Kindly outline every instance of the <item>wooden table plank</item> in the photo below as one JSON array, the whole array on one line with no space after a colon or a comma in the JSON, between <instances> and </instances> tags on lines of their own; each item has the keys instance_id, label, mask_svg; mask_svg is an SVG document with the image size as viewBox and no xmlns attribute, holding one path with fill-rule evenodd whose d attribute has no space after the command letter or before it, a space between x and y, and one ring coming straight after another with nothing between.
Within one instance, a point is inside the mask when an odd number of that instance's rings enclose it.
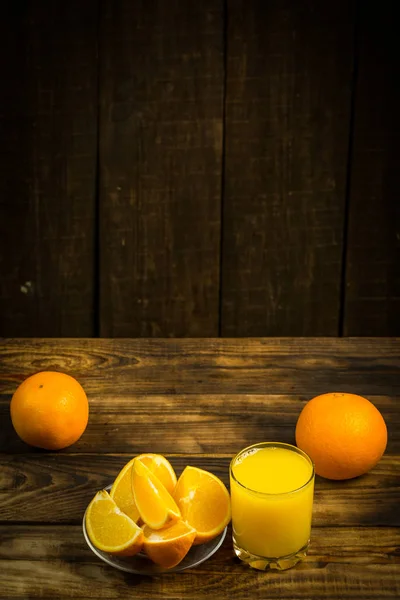
<instances>
[{"instance_id":1,"label":"wooden table plank","mask_svg":"<svg viewBox=\"0 0 400 600\"><path fill-rule=\"evenodd\" d=\"M400 593L400 482L400 339L280 339L182 340L3 340L0 347L0 597L9 600L43 598L125 598L186 598L257 599L359 599L398 598ZM125 463L139 451L157 451L165 453L179 474L187 464L207 468L228 484L229 461L237 450L252 442L271 438L294 442L294 427L301 408L312 395L337 388L367 395L382 412L388 424L389 440L387 451L376 467L358 479L338 482L316 478L311 548L306 560L290 571L265 573L253 571L234 558L230 534L214 557L194 570L153 578L130 576L102 564L86 547L80 527L85 508L97 490L110 483ZM30 448L17 439L9 418L9 400L18 383L34 371L53 367L79 377L88 393L91 407L88 429L76 445L55 454Z\"/></svg>"},{"instance_id":2,"label":"wooden table plank","mask_svg":"<svg viewBox=\"0 0 400 600\"><path fill-rule=\"evenodd\" d=\"M313 528L308 562L313 563L319 562L322 569L325 556L326 562L344 563L354 556L359 564L379 564L390 558L394 564L400 564L400 555L397 548L400 544L400 527L394 527L318 527ZM93 563L93 555L89 548L82 541L82 531L80 525L65 525L61 524L47 525L39 524L30 529L23 525L6 525L0 525L0 560L7 560L12 547L13 561L30 560L40 561L47 557L52 557L60 560L74 557L85 563ZM233 558L230 540L231 531L229 531L220 551L200 567L202 571L211 570L218 572L226 572L226 564ZM349 542L343 547L343 537Z\"/></svg>"},{"instance_id":3,"label":"wooden table plank","mask_svg":"<svg viewBox=\"0 0 400 600\"><path fill-rule=\"evenodd\" d=\"M202 339L201 343L193 339L136 339L132 340L92 339L32 339L4 340L0 348L0 392L12 394L17 384L34 372L51 369L66 371L79 379L89 394L120 395L136 393L157 394L224 394L238 393L303 394L309 398L328 391L344 391L368 395L400 395L399 359L400 353L400 338L248 338L228 339Z\"/></svg>"},{"instance_id":4,"label":"wooden table plank","mask_svg":"<svg viewBox=\"0 0 400 600\"><path fill-rule=\"evenodd\" d=\"M235 454L239 449L256 442L271 440L293 443L297 418L310 396L285 395L227 394L148 395L138 394L116 395L112 393L103 395L99 391L89 395L90 405L90 419L84 435L66 452L123 453L137 453L151 450L162 453L190 452L194 454L212 452ZM388 424L389 435L388 450L400 454L400 438L394 434L400 427L400 396L395 397L370 395L369 398L382 413ZM17 437L12 426L9 409L10 395L0 393L0 452L24 453L29 450L28 446ZM137 428L147 432L142 436Z\"/></svg>"},{"instance_id":5,"label":"wooden table plank","mask_svg":"<svg viewBox=\"0 0 400 600\"><path fill-rule=\"evenodd\" d=\"M29 530L21 526L0 526L0 571L2 575L2 594L10 600L38 597L45 598L127 598L135 591L135 598L184 598L203 599L207 597L253 599L277 598L290 600L310 598L310 590L317 599L352 598L363 600L377 597L372 591L379 586L380 598L395 597L400 593L400 559L397 549L400 544L400 530L396 528L321 528L313 528L309 554L303 563L292 571L263 573L248 569L233 557L230 538L226 539L221 549L208 561L195 569L179 574L162 575L154 579L126 574L110 568L95 559L90 551L82 542L82 532L80 526L39 526ZM10 561L10 547L13 555Z\"/></svg>"},{"instance_id":6,"label":"wooden table plank","mask_svg":"<svg viewBox=\"0 0 400 600\"><path fill-rule=\"evenodd\" d=\"M0 470L2 474L2 487L0 497L0 521L29 522L77 523L81 521L85 508L97 491L112 483L121 468L130 459L132 455L54 454L38 454L18 455L0 454ZM315 493L314 522L316 526L400 526L400 487L398 476L400 469L400 455L389 454L384 456L375 468L366 475L351 481L337 482L318 478ZM179 475L187 464L211 470L229 486L229 465L232 455L167 455Z\"/></svg>"}]
</instances>

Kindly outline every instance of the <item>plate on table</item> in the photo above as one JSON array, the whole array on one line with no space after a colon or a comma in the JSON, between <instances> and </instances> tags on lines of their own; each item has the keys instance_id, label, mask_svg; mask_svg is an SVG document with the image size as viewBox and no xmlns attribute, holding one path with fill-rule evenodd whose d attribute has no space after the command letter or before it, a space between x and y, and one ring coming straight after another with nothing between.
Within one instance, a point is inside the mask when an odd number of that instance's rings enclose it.
<instances>
[{"instance_id":1,"label":"plate on table","mask_svg":"<svg viewBox=\"0 0 400 600\"><path fill-rule=\"evenodd\" d=\"M86 510L82 522L83 532L87 544L94 554L110 566L132 574L148 575L149 576L165 573L179 572L189 568L194 568L210 558L221 546L226 536L227 531L227 527L215 538L207 543L191 547L188 553L185 557L177 566L170 569L165 569L155 564L142 552L132 557L118 557L102 551L94 546L88 536L85 523ZM110 485L104 488L109 492L112 486Z\"/></svg>"}]
</instances>

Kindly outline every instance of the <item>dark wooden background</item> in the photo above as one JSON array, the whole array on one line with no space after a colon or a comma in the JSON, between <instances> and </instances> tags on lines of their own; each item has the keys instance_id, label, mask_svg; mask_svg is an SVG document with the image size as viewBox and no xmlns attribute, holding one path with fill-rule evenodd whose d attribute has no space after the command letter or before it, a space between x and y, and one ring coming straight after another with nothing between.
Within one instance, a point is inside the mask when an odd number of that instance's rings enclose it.
<instances>
[{"instance_id":1,"label":"dark wooden background","mask_svg":"<svg viewBox=\"0 0 400 600\"><path fill-rule=\"evenodd\" d=\"M395 2L294 0L78 0L57 2L7 0L2 7L0 26L1 83L0 106L0 336L201 336L400 335L400 209L398 25L393 13Z\"/></svg>"}]
</instances>

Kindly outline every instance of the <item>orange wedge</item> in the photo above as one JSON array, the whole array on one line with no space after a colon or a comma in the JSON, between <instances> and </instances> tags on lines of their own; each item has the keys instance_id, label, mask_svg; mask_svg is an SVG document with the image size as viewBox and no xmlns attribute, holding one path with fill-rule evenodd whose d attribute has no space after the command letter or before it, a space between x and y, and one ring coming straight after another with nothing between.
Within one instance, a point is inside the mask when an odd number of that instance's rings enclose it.
<instances>
[{"instance_id":1,"label":"orange wedge","mask_svg":"<svg viewBox=\"0 0 400 600\"><path fill-rule=\"evenodd\" d=\"M151 472L155 474L171 495L176 487L177 479L174 469L168 460L160 454L149 453L145 454L142 454L136 457L148 467Z\"/></svg>"},{"instance_id":2,"label":"orange wedge","mask_svg":"<svg viewBox=\"0 0 400 600\"><path fill-rule=\"evenodd\" d=\"M190 549L196 536L196 530L183 521L179 520L168 527L158 530L152 529L146 525L143 527L144 537L144 551L153 562L164 568L170 568L174 567L182 561Z\"/></svg>"},{"instance_id":3,"label":"orange wedge","mask_svg":"<svg viewBox=\"0 0 400 600\"><path fill-rule=\"evenodd\" d=\"M115 480L109 495L113 498L120 509L137 523L140 515L134 500L132 488L132 469L135 458L133 458L122 469ZM175 472L172 466L164 456L152 453L146 453L138 456L137 458L148 467L150 471L152 471L165 487L169 493L173 493L177 480Z\"/></svg>"},{"instance_id":4,"label":"orange wedge","mask_svg":"<svg viewBox=\"0 0 400 600\"><path fill-rule=\"evenodd\" d=\"M132 489L132 468L135 459L132 459L124 466L116 478L110 491L110 495L121 510L126 514L136 523L139 519L139 513L134 500Z\"/></svg>"},{"instance_id":5,"label":"orange wedge","mask_svg":"<svg viewBox=\"0 0 400 600\"><path fill-rule=\"evenodd\" d=\"M92 543L99 549L110 554L122 556L132 556L138 553L142 549L144 538L142 529L123 512L118 507L107 491L103 490L98 492L89 505L86 513L85 522L87 533Z\"/></svg>"},{"instance_id":6,"label":"orange wedge","mask_svg":"<svg viewBox=\"0 0 400 600\"><path fill-rule=\"evenodd\" d=\"M171 521L177 521L181 516L180 511L174 500L165 487L156 476L150 471L146 465L136 458L133 465L132 472L132 486L135 503L138 509L141 518L144 523L153 529L158 530L165 526Z\"/></svg>"},{"instance_id":7,"label":"orange wedge","mask_svg":"<svg viewBox=\"0 0 400 600\"><path fill-rule=\"evenodd\" d=\"M207 471L195 467L187 466L182 473L177 483L174 494L174 498L181 512L182 518L197 531L194 545L207 542L220 534L229 522L231 517L230 498L228 491L224 484L218 477Z\"/></svg>"}]
</instances>

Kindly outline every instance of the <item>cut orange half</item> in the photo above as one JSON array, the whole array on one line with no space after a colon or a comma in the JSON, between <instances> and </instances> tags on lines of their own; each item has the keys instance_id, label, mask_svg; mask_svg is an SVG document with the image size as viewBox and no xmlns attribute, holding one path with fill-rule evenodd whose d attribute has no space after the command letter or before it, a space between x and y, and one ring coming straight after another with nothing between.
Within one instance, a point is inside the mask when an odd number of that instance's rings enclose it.
<instances>
[{"instance_id":1,"label":"cut orange half","mask_svg":"<svg viewBox=\"0 0 400 600\"><path fill-rule=\"evenodd\" d=\"M132 468L135 459L132 459L125 465L116 478L110 491L110 495L121 510L126 514L136 523L139 519L139 512L136 506L132 489Z\"/></svg>"},{"instance_id":2,"label":"cut orange half","mask_svg":"<svg viewBox=\"0 0 400 600\"><path fill-rule=\"evenodd\" d=\"M170 463L163 455L151 453L143 454L136 457L144 464L148 467L151 472L155 474L171 495L176 487L177 479L174 469Z\"/></svg>"},{"instance_id":3,"label":"cut orange half","mask_svg":"<svg viewBox=\"0 0 400 600\"><path fill-rule=\"evenodd\" d=\"M157 477L140 460L136 458L133 465L132 474L132 486L135 503L143 522L150 527L157 530L165 526L171 521L176 521L181 517L180 510L171 495Z\"/></svg>"},{"instance_id":4,"label":"cut orange half","mask_svg":"<svg viewBox=\"0 0 400 600\"><path fill-rule=\"evenodd\" d=\"M122 556L132 556L138 553L142 549L144 537L142 529L131 519L119 509L115 502L110 496L107 491L103 490L98 492L89 505L86 513L85 522L87 533L92 543L99 549L110 554Z\"/></svg>"},{"instance_id":5,"label":"cut orange half","mask_svg":"<svg viewBox=\"0 0 400 600\"><path fill-rule=\"evenodd\" d=\"M164 568L170 568L174 567L180 563L186 555L190 549L196 536L196 530L183 521L178 520L168 527L158 530L152 529L146 525L143 527L144 537L144 551L153 562Z\"/></svg>"},{"instance_id":6,"label":"cut orange half","mask_svg":"<svg viewBox=\"0 0 400 600\"><path fill-rule=\"evenodd\" d=\"M181 512L182 518L197 531L194 543L195 545L207 542L220 534L230 521L231 513L229 492L222 481L212 473L195 467L187 466L182 473L177 483L174 494L174 498Z\"/></svg>"}]
</instances>

